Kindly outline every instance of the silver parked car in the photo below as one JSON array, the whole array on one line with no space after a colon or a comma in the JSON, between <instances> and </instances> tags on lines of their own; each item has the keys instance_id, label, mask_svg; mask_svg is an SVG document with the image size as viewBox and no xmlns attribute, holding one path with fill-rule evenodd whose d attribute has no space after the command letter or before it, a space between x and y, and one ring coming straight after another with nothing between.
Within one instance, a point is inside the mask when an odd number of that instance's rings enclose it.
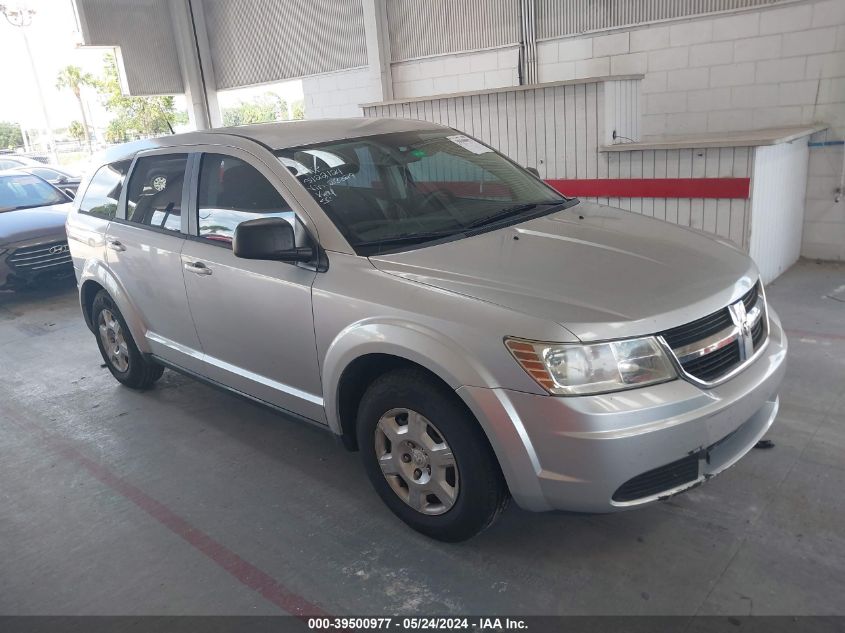
<instances>
[{"instance_id":1,"label":"silver parked car","mask_svg":"<svg viewBox=\"0 0 845 633\"><path fill-rule=\"evenodd\" d=\"M415 120L347 119L244 126L138 142L110 149L77 197L67 225L83 314L114 377L131 388L149 388L167 366L323 426L361 453L368 478L389 508L414 529L441 540L464 540L492 523L511 495L523 509L607 512L640 506L694 487L736 462L764 435L778 411L777 391L785 369L786 339L750 258L729 244L678 226L563 196L496 151L456 130Z\"/></svg>"}]
</instances>

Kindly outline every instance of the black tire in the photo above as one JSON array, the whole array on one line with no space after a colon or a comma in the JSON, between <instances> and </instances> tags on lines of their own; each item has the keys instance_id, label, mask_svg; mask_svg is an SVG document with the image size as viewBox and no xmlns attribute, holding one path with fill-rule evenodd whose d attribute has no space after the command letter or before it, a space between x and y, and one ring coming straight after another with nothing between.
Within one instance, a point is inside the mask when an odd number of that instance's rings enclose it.
<instances>
[{"instance_id":1,"label":"black tire","mask_svg":"<svg viewBox=\"0 0 845 633\"><path fill-rule=\"evenodd\" d=\"M95 331L95 337L102 356L108 369L117 380L128 387L139 390L149 389L163 374L164 367L140 353L123 316L110 296L105 290L101 290L95 297L92 305L91 316ZM122 370L117 367L106 350L99 332L100 316L104 310L110 312L119 324L125 341L128 354L128 367Z\"/></svg>"},{"instance_id":2,"label":"black tire","mask_svg":"<svg viewBox=\"0 0 845 633\"><path fill-rule=\"evenodd\" d=\"M403 368L384 374L373 382L366 391L359 405L357 420L357 437L366 472L372 484L389 509L414 530L441 541L456 542L468 539L490 526L507 505L509 493L498 463L487 439L477 421L452 390L432 379L425 371L414 368ZM389 411L402 408L412 410L422 415L434 424L454 455L460 482L454 504L442 514L430 515L411 507L389 484L379 465L375 443L378 423L382 416Z\"/></svg>"}]
</instances>

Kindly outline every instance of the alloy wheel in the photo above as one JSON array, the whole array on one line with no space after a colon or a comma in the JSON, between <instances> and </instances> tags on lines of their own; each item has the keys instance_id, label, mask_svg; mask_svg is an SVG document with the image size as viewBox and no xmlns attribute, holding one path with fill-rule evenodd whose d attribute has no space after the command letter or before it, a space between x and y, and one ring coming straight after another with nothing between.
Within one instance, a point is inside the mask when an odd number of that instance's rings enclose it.
<instances>
[{"instance_id":1,"label":"alloy wheel","mask_svg":"<svg viewBox=\"0 0 845 633\"><path fill-rule=\"evenodd\" d=\"M99 313L98 320L98 327L100 339L106 354L109 361L116 370L122 373L126 372L129 367L129 351L121 325L112 312L108 309L104 309Z\"/></svg>"}]
</instances>

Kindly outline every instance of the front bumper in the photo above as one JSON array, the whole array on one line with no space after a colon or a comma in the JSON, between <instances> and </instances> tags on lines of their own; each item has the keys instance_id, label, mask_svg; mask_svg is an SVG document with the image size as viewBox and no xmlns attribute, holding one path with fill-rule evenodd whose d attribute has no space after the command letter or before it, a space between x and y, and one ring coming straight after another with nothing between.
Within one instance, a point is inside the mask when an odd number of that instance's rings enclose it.
<instances>
[{"instance_id":1,"label":"front bumper","mask_svg":"<svg viewBox=\"0 0 845 633\"><path fill-rule=\"evenodd\" d=\"M56 234L3 245L0 254L0 289L28 284L46 278L62 278L70 276L74 273L66 236L63 231ZM61 251L54 253L50 252L51 247L61 247Z\"/></svg>"},{"instance_id":2,"label":"front bumper","mask_svg":"<svg viewBox=\"0 0 845 633\"><path fill-rule=\"evenodd\" d=\"M648 503L697 485L735 463L765 434L777 414L777 392L785 371L787 342L777 315L770 309L770 334L766 348L755 361L731 380L710 389L702 388L681 379L641 389L586 397L556 397L499 389L461 387L458 392L484 426L516 502L525 509L538 511L556 509L589 512L610 512ZM618 494L623 485L642 475L646 481L669 481L663 489L628 487L628 491L647 490L642 497ZM661 479L650 472L686 460L687 475L680 484L672 484L672 477Z\"/></svg>"}]
</instances>

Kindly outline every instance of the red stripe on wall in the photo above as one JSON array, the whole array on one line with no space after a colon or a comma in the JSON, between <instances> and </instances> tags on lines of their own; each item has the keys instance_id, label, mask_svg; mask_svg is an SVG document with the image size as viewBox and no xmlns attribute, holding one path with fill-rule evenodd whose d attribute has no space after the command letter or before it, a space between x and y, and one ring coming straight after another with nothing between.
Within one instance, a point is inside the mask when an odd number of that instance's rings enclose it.
<instances>
[{"instance_id":1,"label":"red stripe on wall","mask_svg":"<svg viewBox=\"0 0 845 633\"><path fill-rule=\"evenodd\" d=\"M685 179L561 179L546 180L550 185L565 195L572 196L598 197L642 198L748 198L750 190L750 178L689 178Z\"/></svg>"}]
</instances>

